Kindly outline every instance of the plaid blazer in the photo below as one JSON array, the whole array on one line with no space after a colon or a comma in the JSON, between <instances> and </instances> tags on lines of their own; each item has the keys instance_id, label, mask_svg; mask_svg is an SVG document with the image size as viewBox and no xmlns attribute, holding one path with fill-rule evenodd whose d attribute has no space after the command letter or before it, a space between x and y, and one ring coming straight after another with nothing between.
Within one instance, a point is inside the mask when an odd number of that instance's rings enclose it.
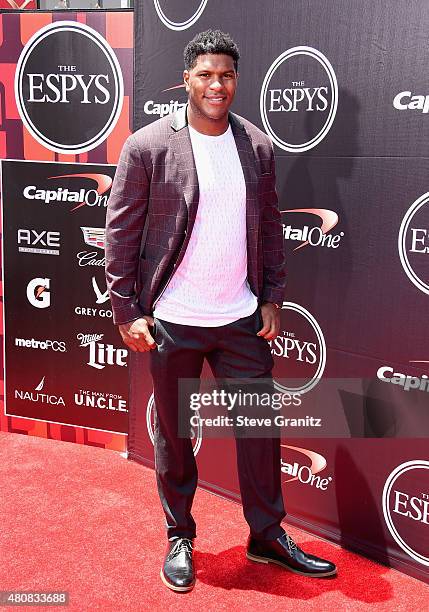
<instances>
[{"instance_id":1,"label":"plaid blazer","mask_svg":"<svg viewBox=\"0 0 429 612\"><path fill-rule=\"evenodd\" d=\"M187 123L186 106L172 115L166 116L139 130L128 138L123 147L109 198L106 221L106 277L115 323L119 324L131 321L145 314L151 314L155 303L165 288L185 253L195 219L199 200L199 185ZM285 279L283 236L275 184L274 154L271 142L265 134L250 122L230 112L229 119L245 177L246 189L248 280L251 289L260 302L266 301L280 303L283 298Z\"/></svg>"}]
</instances>

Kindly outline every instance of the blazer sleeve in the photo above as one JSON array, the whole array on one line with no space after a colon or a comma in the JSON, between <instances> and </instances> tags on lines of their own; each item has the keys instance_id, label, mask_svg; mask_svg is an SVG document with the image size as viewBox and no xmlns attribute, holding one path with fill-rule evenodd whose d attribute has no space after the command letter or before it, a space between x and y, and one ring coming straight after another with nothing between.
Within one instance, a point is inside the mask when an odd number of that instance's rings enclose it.
<instances>
[{"instance_id":1,"label":"blazer sleeve","mask_svg":"<svg viewBox=\"0 0 429 612\"><path fill-rule=\"evenodd\" d=\"M266 178L267 183L264 195L264 204L262 210L262 221L261 225L263 250L263 278L262 301L281 304L284 297L286 277L283 232L276 188L276 181L274 151L270 142L270 173L269 178Z\"/></svg>"},{"instance_id":2,"label":"blazer sleeve","mask_svg":"<svg viewBox=\"0 0 429 612\"><path fill-rule=\"evenodd\" d=\"M138 303L138 297L136 293L136 287L142 236L147 214L149 191L149 179L135 138L132 134L124 144L118 164L108 204L106 219L105 250L106 266L106 280L113 312L113 320L115 324L121 324L140 318L143 314Z\"/></svg>"}]
</instances>

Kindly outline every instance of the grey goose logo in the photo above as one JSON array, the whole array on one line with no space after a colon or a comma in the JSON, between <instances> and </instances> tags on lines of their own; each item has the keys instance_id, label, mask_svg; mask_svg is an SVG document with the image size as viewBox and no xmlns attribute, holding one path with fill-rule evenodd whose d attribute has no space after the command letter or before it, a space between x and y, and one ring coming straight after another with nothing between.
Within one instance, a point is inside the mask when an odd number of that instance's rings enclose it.
<instances>
[{"instance_id":1,"label":"grey goose logo","mask_svg":"<svg viewBox=\"0 0 429 612\"><path fill-rule=\"evenodd\" d=\"M33 35L24 47L17 62L15 77L15 97L19 113L26 128L37 141L48 149L65 154L79 154L95 148L106 139L117 123L123 105L123 79L121 69L115 54L107 42L98 32L84 24L71 21L58 21L42 28Z\"/></svg>"}]
</instances>

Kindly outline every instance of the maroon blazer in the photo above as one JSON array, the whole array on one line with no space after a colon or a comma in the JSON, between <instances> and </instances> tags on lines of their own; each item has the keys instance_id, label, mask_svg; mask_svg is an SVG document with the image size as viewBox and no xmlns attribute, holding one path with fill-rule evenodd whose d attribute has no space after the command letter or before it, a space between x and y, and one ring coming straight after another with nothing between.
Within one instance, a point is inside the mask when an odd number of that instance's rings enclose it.
<instances>
[{"instance_id":1,"label":"maroon blazer","mask_svg":"<svg viewBox=\"0 0 429 612\"><path fill-rule=\"evenodd\" d=\"M157 301L183 257L192 231L199 200L199 186L187 121L186 106L172 115L166 116L139 130L128 138L121 153L108 204L106 223L106 278L113 311L114 323L121 324L138 318L144 314L151 314ZM243 170L246 186L248 281L251 289L259 301L282 302L285 282L283 237L275 185L275 170L273 149L269 137L248 121L230 112L229 118Z\"/></svg>"}]
</instances>

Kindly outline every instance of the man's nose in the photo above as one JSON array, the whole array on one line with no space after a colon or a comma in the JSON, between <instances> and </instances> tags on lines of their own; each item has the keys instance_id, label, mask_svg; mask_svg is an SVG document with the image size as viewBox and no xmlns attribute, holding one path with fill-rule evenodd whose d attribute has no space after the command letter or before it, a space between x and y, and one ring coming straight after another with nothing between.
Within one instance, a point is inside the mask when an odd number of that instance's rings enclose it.
<instances>
[{"instance_id":1,"label":"man's nose","mask_svg":"<svg viewBox=\"0 0 429 612\"><path fill-rule=\"evenodd\" d=\"M223 84L221 80L222 79L215 78L214 79L210 84L210 88L216 90L223 89Z\"/></svg>"}]
</instances>

